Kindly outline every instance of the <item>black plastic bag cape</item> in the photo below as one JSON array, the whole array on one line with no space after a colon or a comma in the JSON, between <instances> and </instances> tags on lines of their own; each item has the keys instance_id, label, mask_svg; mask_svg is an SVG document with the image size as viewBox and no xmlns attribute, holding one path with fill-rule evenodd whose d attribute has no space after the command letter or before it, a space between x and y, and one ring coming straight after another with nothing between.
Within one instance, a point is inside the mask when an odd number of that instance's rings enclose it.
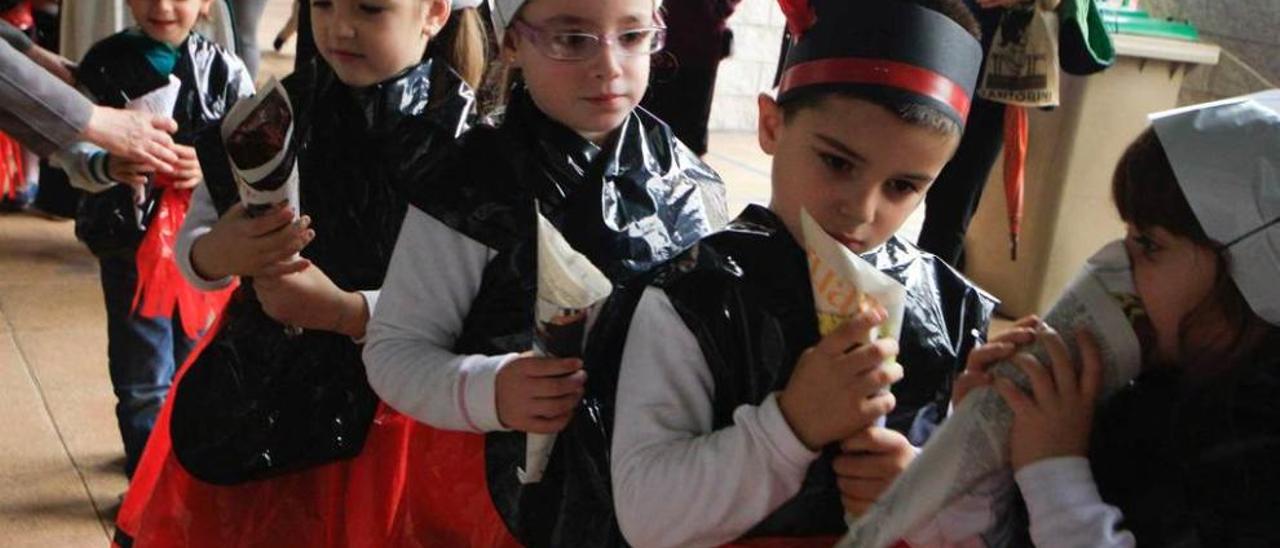
<instances>
[{"instance_id":1,"label":"black plastic bag cape","mask_svg":"<svg viewBox=\"0 0 1280 548\"><path fill-rule=\"evenodd\" d=\"M733 410L744 404L758 404L770 393L783 389L801 352L819 340L806 253L770 210L750 205L728 228L707 238L652 274L651 284L663 289L700 344L715 381L714 428L731 426ZM962 371L968 352L984 338L996 301L939 260L894 237L879 249L863 257L908 288L899 359L907 375L892 388L898 404L887 420L888 427L906 433L918 445L947 410L953 378ZM586 355L593 368L588 379L588 413L571 425L593 462L581 465L605 475L598 480L608 486L608 453L617 389L618 367L632 313L644 287L634 285L624 292L616 292L597 321ZM847 529L831 464L836 448L830 447L811 467L798 495L753 529L746 537L822 537L840 535Z\"/></svg>"},{"instance_id":2,"label":"black plastic bag cape","mask_svg":"<svg viewBox=\"0 0 1280 548\"><path fill-rule=\"evenodd\" d=\"M535 206L567 239L617 286L629 283L654 266L674 256L726 222L724 189L718 175L675 139L667 125L637 108L603 147L596 146L538 111L524 92L518 89L499 128L477 127L466 135L455 158L412 203L448 226L495 250L454 350L462 354L501 354L532 349L536 284L536 237ZM604 546L622 543L607 500L593 495L608 483L607 469L584 474L572 467L586 458L572 453L579 450L571 432L560 434L542 482L520 485L516 470L525 463L524 433L492 433L485 436L485 478L456 478L454 488L488 489L501 520L518 541L528 546ZM481 458L477 455L434 454L412 457L428 466L424 474L448 474L429 463ZM448 516L436 515L441 527L448 527ZM595 483L587 490L576 483L585 479ZM478 436L466 433L448 433L457 436Z\"/></svg>"},{"instance_id":3,"label":"black plastic bag cape","mask_svg":"<svg viewBox=\"0 0 1280 548\"><path fill-rule=\"evenodd\" d=\"M240 61L221 47L198 34L194 33L180 46L173 74L183 82L172 116L181 130L172 137L179 144L192 145L198 132L217 123L240 97L252 94L253 84ZM168 76L159 74L142 54L138 43L146 38L124 31L107 38L93 46L86 54L76 73L81 86L93 96L100 105L122 109L127 102L168 84ZM83 195L77 212L76 235L97 256L131 255L141 241L163 190L149 189L142 210L148 214L140 227L135 217L133 190L127 185L118 185L100 193Z\"/></svg>"},{"instance_id":4,"label":"black plastic bag cape","mask_svg":"<svg viewBox=\"0 0 1280 548\"><path fill-rule=\"evenodd\" d=\"M1271 355L1211 379L1197 378L1175 367L1154 368L1145 372L1097 409L1090 448L1090 462L1103 500L1118 507L1124 515L1124 525L1143 546L1280 546L1280 431L1280 359Z\"/></svg>"},{"instance_id":5,"label":"black plastic bag cape","mask_svg":"<svg viewBox=\"0 0 1280 548\"><path fill-rule=\"evenodd\" d=\"M234 484L358 455L379 400L367 383L358 343L340 334L308 330L294 337L263 311L248 279L232 298L208 344L175 387L170 435L176 457L193 476L213 484ZM472 90L443 62L425 61L392 80L368 88L353 89L341 83L319 59L308 69L284 79L297 116L301 212L312 216L316 239L301 253L345 291L380 289L407 208L406 189L429 180L424 174L468 125L474 103ZM240 200L216 127L203 134L197 147L211 195L220 213Z\"/></svg>"}]
</instances>

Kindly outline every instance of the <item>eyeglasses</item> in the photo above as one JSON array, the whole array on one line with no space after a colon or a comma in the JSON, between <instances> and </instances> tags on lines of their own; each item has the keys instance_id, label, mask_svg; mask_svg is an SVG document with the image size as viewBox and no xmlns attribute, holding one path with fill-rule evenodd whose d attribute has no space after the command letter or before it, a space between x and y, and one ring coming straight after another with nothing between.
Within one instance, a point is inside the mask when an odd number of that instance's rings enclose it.
<instances>
[{"instance_id":1,"label":"eyeglasses","mask_svg":"<svg viewBox=\"0 0 1280 548\"><path fill-rule=\"evenodd\" d=\"M522 36L530 41L541 53L554 60L569 61L579 61L595 58L605 44L611 46L615 52L625 56L637 56L654 54L661 50L665 43L666 27L647 27L631 29L611 35L604 35L580 32L556 32L516 19L513 26Z\"/></svg>"}]
</instances>

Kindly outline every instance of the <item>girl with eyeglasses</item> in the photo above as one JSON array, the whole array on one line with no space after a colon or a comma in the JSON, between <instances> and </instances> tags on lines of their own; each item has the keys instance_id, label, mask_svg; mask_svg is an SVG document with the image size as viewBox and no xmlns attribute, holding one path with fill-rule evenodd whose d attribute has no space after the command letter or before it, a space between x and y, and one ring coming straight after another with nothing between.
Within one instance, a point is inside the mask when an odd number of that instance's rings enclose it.
<instances>
[{"instance_id":1,"label":"girl with eyeglasses","mask_svg":"<svg viewBox=\"0 0 1280 548\"><path fill-rule=\"evenodd\" d=\"M501 124L473 129L459 143L457 152L429 175L432 184L415 191L369 331L364 357L371 386L386 403L424 423L408 445L413 471L396 525L405 543L433 539L451 545L599 546L621 544L608 495L608 470L577 466L587 449L566 425L588 421L582 397L591 393L591 364L578 359L531 358L537 278L537 212L617 286L630 283L725 223L724 187L716 174L680 143L665 124L636 106L647 90L651 55L662 49L664 34L656 0L496 0L491 7L504 61L513 71ZM526 433L560 433L543 481L522 485L516 470L524 465Z\"/></svg>"}]
</instances>

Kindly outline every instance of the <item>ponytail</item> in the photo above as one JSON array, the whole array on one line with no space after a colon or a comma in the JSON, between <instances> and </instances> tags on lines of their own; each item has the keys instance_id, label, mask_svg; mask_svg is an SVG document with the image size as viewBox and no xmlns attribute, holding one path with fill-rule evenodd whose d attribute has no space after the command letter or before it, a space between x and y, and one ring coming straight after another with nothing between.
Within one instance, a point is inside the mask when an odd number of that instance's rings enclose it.
<instances>
[{"instance_id":1,"label":"ponytail","mask_svg":"<svg viewBox=\"0 0 1280 548\"><path fill-rule=\"evenodd\" d=\"M440 54L462 78L469 85L474 89L478 89L485 75L487 60L487 36L481 17L475 8L465 8L453 12L449 18L448 22L432 40L428 48L428 54Z\"/></svg>"}]
</instances>

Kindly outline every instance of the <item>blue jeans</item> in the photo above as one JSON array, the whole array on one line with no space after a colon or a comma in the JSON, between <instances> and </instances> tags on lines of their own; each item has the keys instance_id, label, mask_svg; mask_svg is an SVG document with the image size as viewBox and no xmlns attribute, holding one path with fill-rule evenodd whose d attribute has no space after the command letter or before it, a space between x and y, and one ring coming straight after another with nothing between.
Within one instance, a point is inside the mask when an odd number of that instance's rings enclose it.
<instances>
[{"instance_id":1,"label":"blue jeans","mask_svg":"<svg viewBox=\"0 0 1280 548\"><path fill-rule=\"evenodd\" d=\"M138 278L134 256L100 258L101 277L108 322L108 352L110 377L117 400L116 413L126 455L125 474L132 476L171 384L176 365L183 363L196 341L186 337L176 308L172 319L154 319L141 317L131 311Z\"/></svg>"}]
</instances>

